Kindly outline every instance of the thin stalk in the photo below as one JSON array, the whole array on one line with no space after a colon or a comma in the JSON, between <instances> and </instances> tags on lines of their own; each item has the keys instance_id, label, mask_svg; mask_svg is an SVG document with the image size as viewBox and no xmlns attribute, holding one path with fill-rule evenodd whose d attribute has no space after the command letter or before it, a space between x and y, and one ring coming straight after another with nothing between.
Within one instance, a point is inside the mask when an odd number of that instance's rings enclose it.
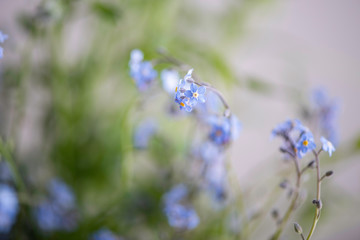
<instances>
[{"instance_id":1,"label":"thin stalk","mask_svg":"<svg viewBox=\"0 0 360 240\"><path fill-rule=\"evenodd\" d=\"M320 202L321 200L321 184L320 171L320 167L319 158L318 156L321 150L317 153L318 152L314 151L313 152L315 156L316 169L317 175L317 186L316 197L316 201ZM310 231L306 240L310 240L315 230L317 224L319 220L321 211L321 203L320 206L316 206L316 208L312 225Z\"/></svg>"},{"instance_id":2,"label":"thin stalk","mask_svg":"<svg viewBox=\"0 0 360 240\"><path fill-rule=\"evenodd\" d=\"M286 226L289 219L291 215L294 210L299 196L299 192L301 180L301 173L299 163L297 158L295 156L294 161L297 175L296 182L295 190L294 195L290 204L283 218L282 219L280 224L277 230L272 237L271 240L275 240L279 239L282 233L285 226Z\"/></svg>"}]
</instances>

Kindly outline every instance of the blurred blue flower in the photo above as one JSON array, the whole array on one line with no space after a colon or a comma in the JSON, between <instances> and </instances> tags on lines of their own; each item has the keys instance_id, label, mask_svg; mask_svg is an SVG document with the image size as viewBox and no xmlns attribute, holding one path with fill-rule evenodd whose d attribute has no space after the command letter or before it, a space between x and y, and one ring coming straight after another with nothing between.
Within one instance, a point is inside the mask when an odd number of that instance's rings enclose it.
<instances>
[{"instance_id":1,"label":"blurred blue flower","mask_svg":"<svg viewBox=\"0 0 360 240\"><path fill-rule=\"evenodd\" d=\"M220 158L222 151L222 149L216 144L212 142L208 141L205 141L200 147L200 156L203 161L207 164L213 162L219 158Z\"/></svg>"},{"instance_id":2,"label":"blurred blue flower","mask_svg":"<svg viewBox=\"0 0 360 240\"><path fill-rule=\"evenodd\" d=\"M91 235L92 236L88 239L93 240L120 240L120 238L111 231L105 228L103 228Z\"/></svg>"},{"instance_id":3,"label":"blurred blue flower","mask_svg":"<svg viewBox=\"0 0 360 240\"><path fill-rule=\"evenodd\" d=\"M143 59L143 54L140 50L136 49L131 52L130 62L129 60L130 74L130 76L134 79L135 83L140 91L143 91L147 90L157 76L157 72L153 68L151 62L147 61L142 61Z\"/></svg>"},{"instance_id":4,"label":"blurred blue flower","mask_svg":"<svg viewBox=\"0 0 360 240\"><path fill-rule=\"evenodd\" d=\"M170 94L174 94L174 89L176 89L178 84L179 78L179 73L175 70L168 69L164 69L161 73L161 77L163 89Z\"/></svg>"},{"instance_id":5,"label":"blurred blue flower","mask_svg":"<svg viewBox=\"0 0 360 240\"><path fill-rule=\"evenodd\" d=\"M322 138L320 139L322 143L322 149L327 152L328 152L330 157L332 156L332 154L335 150L335 148L332 143L325 138L324 137L320 137Z\"/></svg>"},{"instance_id":6,"label":"blurred blue flower","mask_svg":"<svg viewBox=\"0 0 360 240\"><path fill-rule=\"evenodd\" d=\"M302 134L296 145L297 152L299 157L302 158L307 152L315 149L316 147L313 136L311 132L306 132Z\"/></svg>"},{"instance_id":7,"label":"blurred blue flower","mask_svg":"<svg viewBox=\"0 0 360 240\"><path fill-rule=\"evenodd\" d=\"M0 43L4 43L5 40L8 39L8 35L4 34L0 29ZM3 58L3 49L4 48L0 47L0 59Z\"/></svg>"},{"instance_id":8,"label":"blurred blue flower","mask_svg":"<svg viewBox=\"0 0 360 240\"><path fill-rule=\"evenodd\" d=\"M196 212L193 208L189 206L185 206L179 203L188 196L188 190L185 185L179 184L173 188L163 196L165 206L164 211L167 218L170 226L181 229L186 230L190 230L195 228L199 224L199 220L198 216Z\"/></svg>"},{"instance_id":9,"label":"blurred blue flower","mask_svg":"<svg viewBox=\"0 0 360 240\"><path fill-rule=\"evenodd\" d=\"M8 39L8 35L4 34L0 29L0 43L4 43L5 40Z\"/></svg>"},{"instance_id":10,"label":"blurred blue flower","mask_svg":"<svg viewBox=\"0 0 360 240\"><path fill-rule=\"evenodd\" d=\"M189 98L190 102L191 105L194 106L196 105L199 100L202 103L206 102L205 101L205 97L204 95L206 91L206 88L203 86L199 87L195 84L193 82L190 86L190 90L188 90L185 92L185 96Z\"/></svg>"},{"instance_id":11,"label":"blurred blue flower","mask_svg":"<svg viewBox=\"0 0 360 240\"><path fill-rule=\"evenodd\" d=\"M12 174L12 173L7 162L8 161L1 161L0 164L0 180L4 182L9 182L13 179Z\"/></svg>"},{"instance_id":12,"label":"blurred blue flower","mask_svg":"<svg viewBox=\"0 0 360 240\"><path fill-rule=\"evenodd\" d=\"M287 135L293 128L293 122L290 120L288 120L284 122L277 125L272 131L271 136L272 138L276 136L280 136Z\"/></svg>"},{"instance_id":13,"label":"blurred blue flower","mask_svg":"<svg viewBox=\"0 0 360 240\"><path fill-rule=\"evenodd\" d=\"M134 134L134 147L140 149L146 149L148 146L149 141L154 134L156 133L157 129L157 123L152 119L147 119L143 121L136 127Z\"/></svg>"},{"instance_id":14,"label":"blurred blue flower","mask_svg":"<svg viewBox=\"0 0 360 240\"><path fill-rule=\"evenodd\" d=\"M186 197L187 197L188 193L188 191L187 187L183 184L179 184L174 187L162 197L166 205L176 204Z\"/></svg>"},{"instance_id":15,"label":"blurred blue flower","mask_svg":"<svg viewBox=\"0 0 360 240\"><path fill-rule=\"evenodd\" d=\"M71 209L75 207L75 197L73 192L65 183L58 179L54 179L50 181L49 189L48 189L50 194L51 200L62 208L65 209Z\"/></svg>"},{"instance_id":16,"label":"blurred blue flower","mask_svg":"<svg viewBox=\"0 0 360 240\"><path fill-rule=\"evenodd\" d=\"M165 213L168 219L169 225L173 227L185 230L190 230L196 228L199 223L199 218L196 212L193 208L185 206L178 204L170 204L172 205L167 205L165 208Z\"/></svg>"},{"instance_id":17,"label":"blurred blue flower","mask_svg":"<svg viewBox=\"0 0 360 240\"><path fill-rule=\"evenodd\" d=\"M313 91L313 97L312 97L316 112L316 116L318 116L319 126L320 124L320 130L321 134L331 141L335 146L338 141L337 117L338 115L338 102L335 100L330 98L324 88L318 88Z\"/></svg>"},{"instance_id":18,"label":"blurred blue flower","mask_svg":"<svg viewBox=\"0 0 360 240\"><path fill-rule=\"evenodd\" d=\"M229 143L231 140L233 141L237 139L239 135L241 129L241 125L239 120L238 120L236 116L232 115L231 117L224 117L210 116L207 120L211 127L211 131L210 132L209 137L213 142L217 144L222 145Z\"/></svg>"},{"instance_id":19,"label":"blurred blue flower","mask_svg":"<svg viewBox=\"0 0 360 240\"><path fill-rule=\"evenodd\" d=\"M49 197L38 204L34 209L33 213L36 221L39 227L44 231L50 232L53 231L71 231L75 229L77 225L78 219L76 212L75 196L72 191L65 183L58 179L53 179L50 183L48 187Z\"/></svg>"},{"instance_id":20,"label":"blurred blue flower","mask_svg":"<svg viewBox=\"0 0 360 240\"><path fill-rule=\"evenodd\" d=\"M8 233L15 222L19 209L19 205L17 196L15 190L11 187L7 185L3 184L0 184L0 233Z\"/></svg>"}]
</instances>

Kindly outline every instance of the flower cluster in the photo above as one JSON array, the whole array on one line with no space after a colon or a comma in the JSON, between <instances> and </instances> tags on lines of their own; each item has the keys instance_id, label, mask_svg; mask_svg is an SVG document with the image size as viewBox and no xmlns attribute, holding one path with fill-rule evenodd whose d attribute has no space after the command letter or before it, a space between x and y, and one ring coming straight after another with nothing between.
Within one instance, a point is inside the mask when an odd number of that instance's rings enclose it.
<instances>
[{"instance_id":1,"label":"flower cluster","mask_svg":"<svg viewBox=\"0 0 360 240\"><path fill-rule=\"evenodd\" d=\"M49 197L45 200L42 201L39 205L35 207L34 214L35 219L39 226L42 230L47 232L56 231L70 231L74 230L77 225L78 218L76 212L75 196L70 188L63 182L57 179L53 179L50 183L48 187Z\"/></svg>"},{"instance_id":2,"label":"flower cluster","mask_svg":"<svg viewBox=\"0 0 360 240\"><path fill-rule=\"evenodd\" d=\"M204 103L206 101L205 98L206 87L204 86L198 86L193 79L192 76L193 69L190 69L183 79L180 79L176 88L175 89L175 96L174 100L179 106L181 110L183 109L187 111L187 112L191 112L198 102Z\"/></svg>"},{"instance_id":3,"label":"flower cluster","mask_svg":"<svg viewBox=\"0 0 360 240\"><path fill-rule=\"evenodd\" d=\"M199 223L199 218L196 212L193 208L182 203L182 202L188 195L188 190L186 186L181 184L174 187L168 192L163 196L165 206L164 210L166 215L168 219L169 225L176 228L184 230L190 230L195 228Z\"/></svg>"},{"instance_id":4,"label":"flower cluster","mask_svg":"<svg viewBox=\"0 0 360 240\"><path fill-rule=\"evenodd\" d=\"M157 76L157 71L153 69L151 62L147 61L143 61L144 56L141 50L136 49L131 52L131 55L129 63L130 71L130 75L134 80L136 85L140 91L144 91L148 89L153 82Z\"/></svg>"},{"instance_id":5,"label":"flower cluster","mask_svg":"<svg viewBox=\"0 0 360 240\"><path fill-rule=\"evenodd\" d=\"M280 151L284 152L288 156L292 157L296 157L302 158L307 153L316 149L315 141L313 135L310 130L306 127L302 125L302 123L298 120L289 120L277 125L272 131L271 137L278 136L283 137L284 141ZM330 156L335 149L332 143L325 138L321 137L322 146L322 150L328 152Z\"/></svg>"},{"instance_id":6,"label":"flower cluster","mask_svg":"<svg viewBox=\"0 0 360 240\"><path fill-rule=\"evenodd\" d=\"M19 210L19 206L18 199L16 193L14 189L8 185L4 184L0 184L0 233L8 233L15 222L17 214Z\"/></svg>"},{"instance_id":7,"label":"flower cluster","mask_svg":"<svg viewBox=\"0 0 360 240\"><path fill-rule=\"evenodd\" d=\"M4 43L7 38L8 40L8 35L4 34L1 30L0 32L0 43ZM0 60L3 56L3 49L0 45Z\"/></svg>"}]
</instances>

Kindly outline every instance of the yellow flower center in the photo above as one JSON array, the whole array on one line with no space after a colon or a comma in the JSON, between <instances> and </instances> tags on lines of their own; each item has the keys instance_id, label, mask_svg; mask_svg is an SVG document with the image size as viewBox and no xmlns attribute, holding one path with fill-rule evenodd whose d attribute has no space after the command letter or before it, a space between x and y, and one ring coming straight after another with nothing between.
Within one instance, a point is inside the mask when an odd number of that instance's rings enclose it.
<instances>
[{"instance_id":1,"label":"yellow flower center","mask_svg":"<svg viewBox=\"0 0 360 240\"><path fill-rule=\"evenodd\" d=\"M304 140L303 143L304 146L307 146L309 144L308 140Z\"/></svg>"},{"instance_id":2,"label":"yellow flower center","mask_svg":"<svg viewBox=\"0 0 360 240\"><path fill-rule=\"evenodd\" d=\"M197 98L198 97L198 93L196 91L194 94L193 92L193 97Z\"/></svg>"},{"instance_id":3,"label":"yellow flower center","mask_svg":"<svg viewBox=\"0 0 360 240\"><path fill-rule=\"evenodd\" d=\"M178 88L177 86L175 89L175 92L177 92Z\"/></svg>"},{"instance_id":4,"label":"yellow flower center","mask_svg":"<svg viewBox=\"0 0 360 240\"><path fill-rule=\"evenodd\" d=\"M182 102L179 104L183 107L185 107L185 104Z\"/></svg>"}]
</instances>

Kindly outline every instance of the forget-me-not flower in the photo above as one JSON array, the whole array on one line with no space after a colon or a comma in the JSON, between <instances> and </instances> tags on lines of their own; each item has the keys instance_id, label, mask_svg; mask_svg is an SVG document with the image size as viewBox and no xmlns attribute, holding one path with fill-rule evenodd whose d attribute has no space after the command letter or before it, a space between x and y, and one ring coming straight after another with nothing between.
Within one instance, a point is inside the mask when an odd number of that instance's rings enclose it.
<instances>
[{"instance_id":1,"label":"forget-me-not flower","mask_svg":"<svg viewBox=\"0 0 360 240\"><path fill-rule=\"evenodd\" d=\"M337 119L339 106L338 101L330 98L324 88L318 88L313 91L313 102L315 106L316 114L318 117L321 133L324 136L335 145L337 144L338 138Z\"/></svg>"},{"instance_id":2,"label":"forget-me-not flower","mask_svg":"<svg viewBox=\"0 0 360 240\"><path fill-rule=\"evenodd\" d=\"M185 206L178 204L172 204L174 205L169 205L165 207L165 213L168 219L169 225L173 227L185 230L191 230L195 228L199 223L199 218L195 210L191 207Z\"/></svg>"},{"instance_id":3,"label":"forget-me-not flower","mask_svg":"<svg viewBox=\"0 0 360 240\"><path fill-rule=\"evenodd\" d=\"M71 231L75 229L77 225L78 219L76 212L75 196L73 192L65 183L58 179L55 179L50 182L49 187L48 186L49 197L43 200L40 204L35 207L33 213L36 221L41 230L48 232L55 231Z\"/></svg>"},{"instance_id":4,"label":"forget-me-not flower","mask_svg":"<svg viewBox=\"0 0 360 240\"><path fill-rule=\"evenodd\" d=\"M320 137L322 138L320 139L322 143L322 150L323 150L329 153L330 158L331 157L333 152L335 151L335 148L332 143L325 138L324 137Z\"/></svg>"},{"instance_id":5,"label":"forget-me-not flower","mask_svg":"<svg viewBox=\"0 0 360 240\"><path fill-rule=\"evenodd\" d=\"M205 102L205 96L206 88L203 86L198 87L194 82L192 78L192 75L193 69L190 69L183 79L180 79L176 88L175 89L175 99L174 97L175 102L179 105L181 110L185 110L190 113L197 103L199 101L203 103Z\"/></svg>"},{"instance_id":6,"label":"forget-me-not flower","mask_svg":"<svg viewBox=\"0 0 360 240\"><path fill-rule=\"evenodd\" d=\"M232 115L231 117L222 117L210 116L207 120L211 127L211 130L209 136L210 140L219 145L223 145L229 143L232 139L232 141L236 140L239 135L241 129L241 125L239 121L236 116Z\"/></svg>"},{"instance_id":7,"label":"forget-me-not flower","mask_svg":"<svg viewBox=\"0 0 360 240\"><path fill-rule=\"evenodd\" d=\"M306 132L302 134L296 145L297 152L299 157L302 158L307 152L315 149L316 147L313 136L311 132Z\"/></svg>"},{"instance_id":8,"label":"forget-me-not flower","mask_svg":"<svg viewBox=\"0 0 360 240\"><path fill-rule=\"evenodd\" d=\"M188 196L188 190L185 185L181 184L176 186L166 193L163 198L165 206L164 211L167 218L170 226L181 229L186 230L190 230L195 228L199 223L199 218L196 212L191 206L186 206L180 202Z\"/></svg>"},{"instance_id":9,"label":"forget-me-not flower","mask_svg":"<svg viewBox=\"0 0 360 240\"><path fill-rule=\"evenodd\" d=\"M15 222L19 209L19 205L17 196L15 190L11 187L5 184L0 184L0 233L9 233L11 229L11 228Z\"/></svg>"},{"instance_id":10,"label":"forget-me-not flower","mask_svg":"<svg viewBox=\"0 0 360 240\"><path fill-rule=\"evenodd\" d=\"M190 86L190 90L188 90L185 92L185 96L189 98L190 104L193 106L195 106L199 100L202 103L206 102L205 101L205 97L204 95L206 91L206 88L203 86L198 87L196 84L192 83Z\"/></svg>"},{"instance_id":11,"label":"forget-me-not flower","mask_svg":"<svg viewBox=\"0 0 360 240\"><path fill-rule=\"evenodd\" d=\"M157 76L157 72L149 61L143 61L143 54L140 50L136 49L135 49L131 52L129 64L130 70L130 76L134 79L135 83L140 91L144 91L148 89L149 87L153 82Z\"/></svg>"}]
</instances>

